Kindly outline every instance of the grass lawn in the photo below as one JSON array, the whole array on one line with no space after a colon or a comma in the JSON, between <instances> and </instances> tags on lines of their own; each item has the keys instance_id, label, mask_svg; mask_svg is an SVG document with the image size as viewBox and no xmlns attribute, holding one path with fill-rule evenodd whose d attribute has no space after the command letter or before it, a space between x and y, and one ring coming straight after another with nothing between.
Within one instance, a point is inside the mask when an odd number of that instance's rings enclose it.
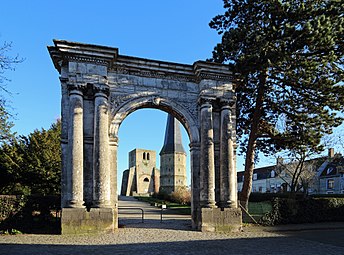
<instances>
[{"instance_id":1,"label":"grass lawn","mask_svg":"<svg viewBox=\"0 0 344 255\"><path fill-rule=\"evenodd\" d=\"M184 205L173 202L167 201L168 200L163 200L151 197L142 197L136 196L138 197L134 197L140 201L146 202L152 205L155 205L159 207L163 204L166 204L167 208L173 210L173 213L184 215L191 215L191 206L189 205Z\"/></svg>"},{"instance_id":2,"label":"grass lawn","mask_svg":"<svg viewBox=\"0 0 344 255\"><path fill-rule=\"evenodd\" d=\"M187 205L183 205L165 200L163 200L151 197L141 197L137 196L139 197L134 197L140 201L143 201L160 207L162 204L166 204L167 208L172 209L174 213L184 215L190 215L191 213L191 206ZM264 215L272 210L272 207L271 202L267 201L263 201L265 202L249 202L249 212L252 217L257 221ZM251 223L252 221L249 217L244 214L243 215L243 222Z\"/></svg>"},{"instance_id":3,"label":"grass lawn","mask_svg":"<svg viewBox=\"0 0 344 255\"><path fill-rule=\"evenodd\" d=\"M248 209L250 215L257 221L259 221L260 218L272 210L272 206L270 201L265 201L261 202L249 202ZM252 219L245 214L245 213L243 213L243 222L246 223L252 223Z\"/></svg>"}]
</instances>

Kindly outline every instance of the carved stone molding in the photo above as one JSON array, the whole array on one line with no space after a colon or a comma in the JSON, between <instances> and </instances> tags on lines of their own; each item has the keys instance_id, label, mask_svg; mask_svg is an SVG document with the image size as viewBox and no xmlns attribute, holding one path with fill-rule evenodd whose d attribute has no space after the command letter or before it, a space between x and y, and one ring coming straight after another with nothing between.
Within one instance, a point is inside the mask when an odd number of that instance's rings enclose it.
<instances>
[{"instance_id":1,"label":"carved stone molding","mask_svg":"<svg viewBox=\"0 0 344 255\"><path fill-rule=\"evenodd\" d=\"M198 105L196 103L192 102L180 102L179 104L190 113L190 114L196 121L197 123L198 117Z\"/></svg>"},{"instance_id":2,"label":"carved stone molding","mask_svg":"<svg viewBox=\"0 0 344 255\"><path fill-rule=\"evenodd\" d=\"M236 96L231 97L233 98L220 98L219 102L220 104L220 106L221 108L226 107L230 107L230 108L234 106L236 102Z\"/></svg>"},{"instance_id":3,"label":"carved stone molding","mask_svg":"<svg viewBox=\"0 0 344 255\"><path fill-rule=\"evenodd\" d=\"M147 69L143 67L142 68L136 67L126 66L128 65L115 64L111 70L112 71L117 73L118 74L131 75L150 78L163 79L173 80L177 81L186 82L192 82L196 83L200 80L198 78L191 74L187 74L183 75L179 74L175 74L171 72L164 70L153 70Z\"/></svg>"},{"instance_id":4,"label":"carved stone molding","mask_svg":"<svg viewBox=\"0 0 344 255\"><path fill-rule=\"evenodd\" d=\"M93 87L94 94L101 93L99 94L104 94L107 98L110 94L110 90L108 85L106 84L94 84Z\"/></svg>"},{"instance_id":5,"label":"carved stone molding","mask_svg":"<svg viewBox=\"0 0 344 255\"><path fill-rule=\"evenodd\" d=\"M207 105L211 104L209 105L214 106L216 100L217 99L213 97L201 96L198 99L198 103L202 108L202 105Z\"/></svg>"}]
</instances>

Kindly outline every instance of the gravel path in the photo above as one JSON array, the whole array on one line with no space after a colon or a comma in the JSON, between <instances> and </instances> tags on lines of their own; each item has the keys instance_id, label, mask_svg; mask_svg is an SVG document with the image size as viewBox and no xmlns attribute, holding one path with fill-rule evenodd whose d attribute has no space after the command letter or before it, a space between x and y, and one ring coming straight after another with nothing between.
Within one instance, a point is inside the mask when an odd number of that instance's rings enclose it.
<instances>
[{"instance_id":1,"label":"gravel path","mask_svg":"<svg viewBox=\"0 0 344 255\"><path fill-rule=\"evenodd\" d=\"M105 254L130 254L148 255L155 254L262 254L303 254L301 255L316 254L344 254L344 248L315 241L307 240L287 234L269 232L247 228L242 232L229 234L207 233L190 230L190 220L186 219L175 219L169 218L161 223L159 218L152 215L147 218L144 223L140 223L140 216L136 218L129 214L125 217L122 217L122 223L126 227L118 229L114 234L94 235L63 236L59 235L30 235L0 236L0 254L21 255L33 254L38 255L57 254L61 255L68 254L92 255Z\"/></svg>"},{"instance_id":2,"label":"gravel path","mask_svg":"<svg viewBox=\"0 0 344 255\"><path fill-rule=\"evenodd\" d=\"M0 236L0 254L22 255L35 254L57 254L61 255L68 254L78 254L83 255L91 254L95 255L102 254L137 254L141 255L156 254L263 254L301 254L305 255L312 254L344 254L344 248L324 244L317 242L290 237L280 234L264 232L252 232L248 231L229 235L212 233L205 233L193 231L166 229L144 228L129 228L119 229L115 234L99 235L61 236L57 235L32 235Z\"/></svg>"}]
</instances>

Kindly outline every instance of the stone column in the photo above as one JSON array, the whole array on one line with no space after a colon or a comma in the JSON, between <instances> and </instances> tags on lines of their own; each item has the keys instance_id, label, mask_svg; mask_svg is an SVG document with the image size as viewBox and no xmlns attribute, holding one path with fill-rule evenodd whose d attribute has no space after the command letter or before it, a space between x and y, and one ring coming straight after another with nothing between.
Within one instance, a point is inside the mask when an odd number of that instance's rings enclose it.
<instances>
[{"instance_id":1,"label":"stone column","mask_svg":"<svg viewBox=\"0 0 344 255\"><path fill-rule=\"evenodd\" d=\"M71 85L69 95L69 124L68 129L69 131L68 136L69 158L68 166L67 177L71 182L70 200L68 206L68 207L77 208L83 207L84 202L83 199L83 94L81 90Z\"/></svg>"},{"instance_id":2,"label":"stone column","mask_svg":"<svg viewBox=\"0 0 344 255\"><path fill-rule=\"evenodd\" d=\"M118 141L118 137L111 137L110 140L109 144L110 150L110 156L109 154L110 160L110 207L113 208L113 216L114 220L113 223L114 229L118 229L118 205L117 184L117 157Z\"/></svg>"},{"instance_id":3,"label":"stone column","mask_svg":"<svg viewBox=\"0 0 344 255\"><path fill-rule=\"evenodd\" d=\"M213 127L212 110L212 106L210 102L202 100L200 117L201 121L201 134L200 132L201 140L201 147L200 170L200 180L201 178L200 187L200 199L201 207L208 208L215 208L215 177L214 154Z\"/></svg>"},{"instance_id":4,"label":"stone column","mask_svg":"<svg viewBox=\"0 0 344 255\"><path fill-rule=\"evenodd\" d=\"M68 168L68 134L69 102L69 94L67 84L68 79L63 79L61 76L60 80L61 84L61 96L62 94L61 103L61 208L67 207L69 202L71 199L71 183L68 179L68 171L71 171Z\"/></svg>"},{"instance_id":5,"label":"stone column","mask_svg":"<svg viewBox=\"0 0 344 255\"><path fill-rule=\"evenodd\" d=\"M200 201L200 144L195 142L191 142L189 146L190 146L191 170L191 187L192 192L191 197L191 208L192 224L192 228L195 229L200 229L200 222L201 224L200 216L201 212Z\"/></svg>"},{"instance_id":6,"label":"stone column","mask_svg":"<svg viewBox=\"0 0 344 255\"><path fill-rule=\"evenodd\" d=\"M94 161L93 159L94 167L94 184L93 201L93 205L100 208L105 207L111 207L110 196L110 170L109 147L109 134L108 129L109 117L108 113L109 109L107 99L108 91L108 87L104 88L97 88L96 90L94 102L95 106L94 117Z\"/></svg>"},{"instance_id":7,"label":"stone column","mask_svg":"<svg viewBox=\"0 0 344 255\"><path fill-rule=\"evenodd\" d=\"M223 101L221 109L221 127L220 150L221 150L220 157L220 177L221 183L220 187L221 207L227 207L236 208L237 206L236 174L234 162L234 150L232 132L233 125L231 119L231 108L228 101Z\"/></svg>"},{"instance_id":8,"label":"stone column","mask_svg":"<svg viewBox=\"0 0 344 255\"><path fill-rule=\"evenodd\" d=\"M112 207L113 207L117 208L118 203L117 188L117 157L118 141L118 137L111 137L109 142L110 148L110 200Z\"/></svg>"}]
</instances>

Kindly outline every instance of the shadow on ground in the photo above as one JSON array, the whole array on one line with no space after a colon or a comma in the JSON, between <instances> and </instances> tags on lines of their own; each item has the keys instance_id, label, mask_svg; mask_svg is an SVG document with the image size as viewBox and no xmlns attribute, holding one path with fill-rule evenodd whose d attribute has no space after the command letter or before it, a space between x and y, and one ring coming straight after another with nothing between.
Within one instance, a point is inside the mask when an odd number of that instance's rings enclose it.
<instances>
[{"instance_id":1,"label":"shadow on ground","mask_svg":"<svg viewBox=\"0 0 344 255\"><path fill-rule=\"evenodd\" d=\"M140 219L135 218L133 219L119 219L119 227L122 228L137 228L156 229L160 229L181 230L192 230L191 224L191 220L185 220L167 219L159 220L149 219L145 219L143 224Z\"/></svg>"},{"instance_id":2,"label":"shadow on ground","mask_svg":"<svg viewBox=\"0 0 344 255\"><path fill-rule=\"evenodd\" d=\"M148 255L157 254L163 254L167 255L172 254L237 254L248 254L252 255L257 254L277 254L281 255L286 254L300 254L304 255L325 254L344 254L344 249L342 248L299 239L283 237L271 238L232 239L218 240L211 240L174 242L149 243L106 245L50 245L28 244L0 244L0 254L8 254L15 255L19 254L23 255L40 254L57 254L61 255L68 254L84 255L91 254L124 254L128 255L133 254Z\"/></svg>"}]
</instances>

